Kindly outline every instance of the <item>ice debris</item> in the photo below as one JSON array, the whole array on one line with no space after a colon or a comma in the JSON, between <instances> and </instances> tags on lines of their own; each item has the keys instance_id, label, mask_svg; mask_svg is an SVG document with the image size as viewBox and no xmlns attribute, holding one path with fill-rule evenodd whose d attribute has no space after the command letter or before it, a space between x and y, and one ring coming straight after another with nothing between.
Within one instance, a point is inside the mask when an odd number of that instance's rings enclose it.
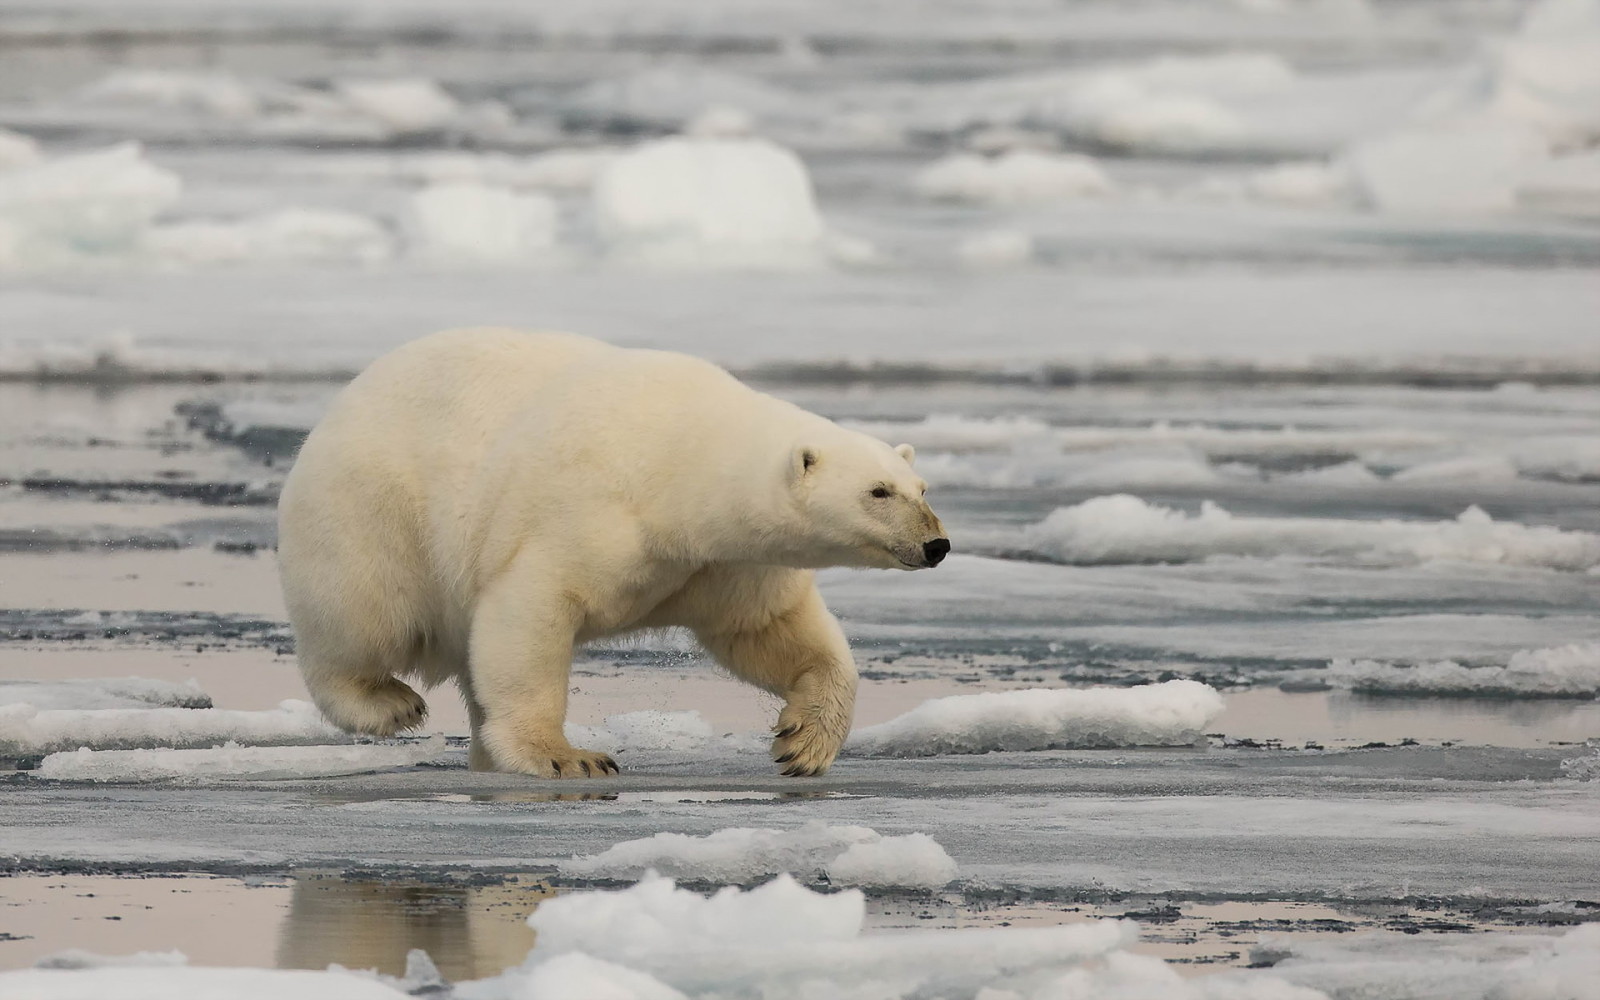
<instances>
[{"instance_id":1,"label":"ice debris","mask_svg":"<svg viewBox=\"0 0 1600 1000\"><path fill-rule=\"evenodd\" d=\"M1224 707L1223 697L1207 684L1181 679L1131 688L1043 689L983 693L933 699L887 722L857 730L846 744L845 754L866 757L905 757L1014 751L1139 746L1181 746L1193 744Z\"/></svg>"},{"instance_id":2,"label":"ice debris","mask_svg":"<svg viewBox=\"0 0 1600 1000\"><path fill-rule=\"evenodd\" d=\"M1582 643L1556 647L1517 651L1504 666L1469 666L1450 661L1430 662L1411 665L1367 660L1334 660L1328 668L1327 678L1334 686L1371 694L1517 698L1558 697L1592 698L1600 695L1600 643Z\"/></svg>"},{"instance_id":3,"label":"ice debris","mask_svg":"<svg viewBox=\"0 0 1600 1000\"><path fill-rule=\"evenodd\" d=\"M423 742L388 745L243 746L232 742L206 749L186 749L78 750L57 752L46 756L32 776L49 780L107 783L161 782L194 783L216 780L277 780L318 778L357 774L442 761L450 755L441 737Z\"/></svg>"},{"instance_id":4,"label":"ice debris","mask_svg":"<svg viewBox=\"0 0 1600 1000\"><path fill-rule=\"evenodd\" d=\"M940 845L923 833L886 837L867 827L831 826L814 820L796 829L729 828L701 837L670 833L620 843L600 853L562 862L562 873L582 877L635 878L652 871L680 880L742 884L785 873L807 880L825 879L831 884L932 889L946 885L956 877L957 867Z\"/></svg>"},{"instance_id":5,"label":"ice debris","mask_svg":"<svg viewBox=\"0 0 1600 1000\"><path fill-rule=\"evenodd\" d=\"M0 757L23 757L78 749L208 748L230 741L266 746L349 743L351 738L325 721L312 703L290 699L271 711L168 708L55 709L41 710L26 704L0 705Z\"/></svg>"}]
</instances>

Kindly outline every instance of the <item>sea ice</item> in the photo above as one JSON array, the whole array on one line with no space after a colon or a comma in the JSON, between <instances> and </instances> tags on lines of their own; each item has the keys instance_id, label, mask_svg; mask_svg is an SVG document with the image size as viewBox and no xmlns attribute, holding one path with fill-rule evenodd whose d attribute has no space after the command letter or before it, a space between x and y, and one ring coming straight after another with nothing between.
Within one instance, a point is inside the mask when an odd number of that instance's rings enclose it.
<instances>
[{"instance_id":1,"label":"sea ice","mask_svg":"<svg viewBox=\"0 0 1600 1000\"><path fill-rule=\"evenodd\" d=\"M40 158L39 144L27 135L0 128L0 171L31 165L38 162Z\"/></svg>"},{"instance_id":2,"label":"sea ice","mask_svg":"<svg viewBox=\"0 0 1600 1000\"><path fill-rule=\"evenodd\" d=\"M1223 698L1213 688L1195 681L1183 679L1130 688L1036 689L934 698L887 722L856 730L844 748L847 755L869 757L905 757L1055 749L1143 746L1180 746L1193 744L1224 708Z\"/></svg>"},{"instance_id":3,"label":"sea ice","mask_svg":"<svg viewBox=\"0 0 1600 1000\"><path fill-rule=\"evenodd\" d=\"M1523 177L1549 157L1549 143L1535 128L1516 122L1476 120L1420 127L1362 141L1346 152L1342 160L1361 196L1371 207L1384 212L1475 213L1508 211L1516 207L1517 189Z\"/></svg>"},{"instance_id":4,"label":"sea ice","mask_svg":"<svg viewBox=\"0 0 1600 1000\"><path fill-rule=\"evenodd\" d=\"M1035 255L1034 239L1024 231L1008 229L995 229L978 233L962 241L957 247L957 256L966 265L976 268L999 268L1017 266L1031 262Z\"/></svg>"},{"instance_id":5,"label":"sea ice","mask_svg":"<svg viewBox=\"0 0 1600 1000\"><path fill-rule=\"evenodd\" d=\"M151 107L200 113L238 119L252 118L264 111L263 102L256 88L232 73L150 69L124 69L114 71L86 86L76 95L81 102L93 105Z\"/></svg>"},{"instance_id":6,"label":"sea ice","mask_svg":"<svg viewBox=\"0 0 1600 1000\"><path fill-rule=\"evenodd\" d=\"M50 680L0 679L0 706L22 703L40 710L87 710L168 707L191 709L207 709L213 707L212 700L193 679L183 683L135 677Z\"/></svg>"},{"instance_id":7,"label":"sea ice","mask_svg":"<svg viewBox=\"0 0 1600 1000\"><path fill-rule=\"evenodd\" d=\"M1227 555L1267 558L1289 556L1347 560L1376 564L1400 564L1441 560L1492 563L1580 572L1600 565L1600 534L1494 520L1474 506L1451 521L1425 522L1235 516L1208 500L1194 516L1123 494L1097 497L1053 512L1043 520L1012 535L993 533L983 540L990 549L1082 565L1149 562L1180 563Z\"/></svg>"},{"instance_id":8,"label":"sea ice","mask_svg":"<svg viewBox=\"0 0 1600 1000\"><path fill-rule=\"evenodd\" d=\"M88 254L124 252L134 247L152 220L178 200L182 185L176 174L149 163L138 144L127 143L107 149L57 158L0 173L0 230L7 232L11 258L20 263L37 263Z\"/></svg>"},{"instance_id":9,"label":"sea ice","mask_svg":"<svg viewBox=\"0 0 1600 1000\"><path fill-rule=\"evenodd\" d=\"M442 128L462 111L461 105L435 82L424 77L374 80L341 80L336 85L336 91L351 108L377 120L395 132L403 134Z\"/></svg>"},{"instance_id":10,"label":"sea ice","mask_svg":"<svg viewBox=\"0 0 1600 1000\"><path fill-rule=\"evenodd\" d=\"M560 870L569 875L618 879L639 877L650 870L674 879L741 884L785 873L809 880L824 878L835 885L937 889L956 878L957 867L942 847L925 834L886 837L869 828L856 826L829 826L817 820L795 829L728 828L700 838L670 832L620 843L600 853L563 862Z\"/></svg>"},{"instance_id":11,"label":"sea ice","mask_svg":"<svg viewBox=\"0 0 1600 1000\"><path fill-rule=\"evenodd\" d=\"M328 724L311 703L287 699L276 710L254 711L173 708L56 710L40 710L26 704L0 706L0 757L22 757L87 747L94 749L195 748L211 747L228 741L267 746L349 743L351 737Z\"/></svg>"},{"instance_id":12,"label":"sea ice","mask_svg":"<svg viewBox=\"0 0 1600 1000\"><path fill-rule=\"evenodd\" d=\"M551 250L557 242L559 218L556 202L544 194L513 191L467 180L434 184L411 196L408 214L408 230L415 252L425 256L468 261L514 261Z\"/></svg>"},{"instance_id":13,"label":"sea ice","mask_svg":"<svg viewBox=\"0 0 1600 1000\"><path fill-rule=\"evenodd\" d=\"M714 736L711 726L695 711L663 711L645 710L607 716L600 726L567 723L567 738L574 743L613 753L632 750L655 751L697 750L707 744Z\"/></svg>"},{"instance_id":14,"label":"sea ice","mask_svg":"<svg viewBox=\"0 0 1600 1000\"><path fill-rule=\"evenodd\" d=\"M713 995L731 1000L771 1000L807 996L846 1000L933 995L970 1000L986 989L1014 989L1119 951L1134 941L1137 929L1129 922L1104 921L1059 927L905 932L863 936L864 898L855 890L826 894L810 891L785 875L748 891L726 887L708 898L675 887L670 880L650 876L628 890L573 892L546 901L528 918L539 939L523 965L498 977L457 985L456 1000L497 1000L534 995L531 984L582 975L593 996L672 997L661 985L691 996ZM594 962L567 963L538 979L540 968L572 955L585 955ZM619 968L632 971L628 979L611 979L605 974Z\"/></svg>"},{"instance_id":15,"label":"sea ice","mask_svg":"<svg viewBox=\"0 0 1600 1000\"><path fill-rule=\"evenodd\" d=\"M341 210L290 208L232 220L192 220L155 226L145 234L141 247L158 260L190 264L316 261L376 263L394 255L394 239L385 227L366 215Z\"/></svg>"},{"instance_id":16,"label":"sea ice","mask_svg":"<svg viewBox=\"0 0 1600 1000\"><path fill-rule=\"evenodd\" d=\"M681 65L650 68L626 77L603 80L585 86L563 99L559 108L566 117L586 123L604 123L677 130L711 108L733 109L760 118L786 112L791 106L791 99L783 92L752 77L699 66Z\"/></svg>"},{"instance_id":17,"label":"sea ice","mask_svg":"<svg viewBox=\"0 0 1600 1000\"><path fill-rule=\"evenodd\" d=\"M1600 643L1590 643L1515 652L1504 666L1468 666L1448 661L1406 665L1368 660L1334 660L1328 668L1328 680L1336 686L1366 693L1447 696L1510 697L1600 697Z\"/></svg>"},{"instance_id":18,"label":"sea ice","mask_svg":"<svg viewBox=\"0 0 1600 1000\"><path fill-rule=\"evenodd\" d=\"M1001 205L1039 203L1106 194L1112 190L1112 182L1093 161L1086 156L1014 149L993 158L968 153L956 154L931 164L916 175L913 183L918 194L927 198Z\"/></svg>"},{"instance_id":19,"label":"sea ice","mask_svg":"<svg viewBox=\"0 0 1600 1000\"><path fill-rule=\"evenodd\" d=\"M649 263L743 266L805 266L819 262L824 231L806 169L795 153L762 139L704 139L678 137L647 143L613 160L600 172L594 187L594 206L600 235L618 256Z\"/></svg>"},{"instance_id":20,"label":"sea ice","mask_svg":"<svg viewBox=\"0 0 1600 1000\"><path fill-rule=\"evenodd\" d=\"M216 780L270 780L318 778L365 773L432 762L448 754L441 738L420 743L381 745L241 746L234 742L206 749L76 750L48 754L32 776L50 780L119 783L162 781L189 783Z\"/></svg>"}]
</instances>

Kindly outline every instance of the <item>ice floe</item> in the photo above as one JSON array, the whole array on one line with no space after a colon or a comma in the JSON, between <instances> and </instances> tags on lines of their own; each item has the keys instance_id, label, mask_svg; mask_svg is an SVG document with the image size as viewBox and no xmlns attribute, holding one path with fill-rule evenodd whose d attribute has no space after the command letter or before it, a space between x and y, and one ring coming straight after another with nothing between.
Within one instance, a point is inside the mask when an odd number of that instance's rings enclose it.
<instances>
[{"instance_id":1,"label":"ice floe","mask_svg":"<svg viewBox=\"0 0 1600 1000\"><path fill-rule=\"evenodd\" d=\"M467 261L514 261L550 251L557 243L559 218L556 202L542 193L516 191L471 181L453 181L434 184L412 195L408 207L407 226L414 252L429 257Z\"/></svg>"},{"instance_id":2,"label":"ice floe","mask_svg":"<svg viewBox=\"0 0 1600 1000\"><path fill-rule=\"evenodd\" d=\"M764 139L678 138L646 143L609 162L596 179L593 195L598 232L614 254L626 259L655 264L791 267L816 264L821 258L824 227L816 206L809 177L800 159L788 150Z\"/></svg>"},{"instance_id":3,"label":"ice floe","mask_svg":"<svg viewBox=\"0 0 1600 1000\"><path fill-rule=\"evenodd\" d=\"M1127 563L1180 563L1222 556L1270 558L1285 556L1339 560L1378 565L1450 560L1587 572L1600 564L1600 534L1494 520L1475 506L1453 520L1437 522L1236 516L1208 500L1195 515L1155 504L1127 494L1115 494L1056 509L1042 521L1011 534L992 531L978 540L981 546L997 552L1079 565Z\"/></svg>"},{"instance_id":4,"label":"ice floe","mask_svg":"<svg viewBox=\"0 0 1600 1000\"><path fill-rule=\"evenodd\" d=\"M214 780L268 780L317 778L366 773L439 761L450 754L441 738L423 742L392 745L243 746L232 742L206 749L185 749L79 750L55 752L46 756L32 776L50 780L119 783L162 781L190 784Z\"/></svg>"},{"instance_id":5,"label":"ice floe","mask_svg":"<svg viewBox=\"0 0 1600 1000\"><path fill-rule=\"evenodd\" d=\"M137 143L126 143L108 149L55 158L0 173L0 264L33 265L77 256L127 252L134 249L150 222L178 200L182 185L176 174L150 163Z\"/></svg>"},{"instance_id":6,"label":"ice floe","mask_svg":"<svg viewBox=\"0 0 1600 1000\"><path fill-rule=\"evenodd\" d=\"M892 720L855 731L843 752L853 756L905 757L1055 749L1145 746L1182 746L1194 743L1224 708L1223 696L1207 685L1183 679L1132 688L1036 689L935 698Z\"/></svg>"},{"instance_id":7,"label":"ice floe","mask_svg":"<svg viewBox=\"0 0 1600 1000\"><path fill-rule=\"evenodd\" d=\"M992 158L966 153L950 156L926 167L913 178L916 192L926 198L1000 205L1039 203L1106 194L1113 189L1112 182L1090 157L1073 154L1059 154L1029 150L1013 150Z\"/></svg>"},{"instance_id":8,"label":"ice floe","mask_svg":"<svg viewBox=\"0 0 1600 1000\"><path fill-rule=\"evenodd\" d=\"M956 878L958 868L941 846L923 833L886 837L867 827L831 826L813 820L796 829L728 828L700 838L671 832L621 843L597 854L575 858L559 865L564 874L594 878L633 879L652 871L677 880L742 884L785 873L807 880L823 879L835 885L935 889L947 884Z\"/></svg>"},{"instance_id":9,"label":"ice floe","mask_svg":"<svg viewBox=\"0 0 1600 1000\"><path fill-rule=\"evenodd\" d=\"M1449 661L1402 664L1369 660L1334 660L1328 668L1327 679L1335 686L1373 694L1485 697L1600 697L1600 642L1518 651L1504 665L1471 666Z\"/></svg>"},{"instance_id":10,"label":"ice floe","mask_svg":"<svg viewBox=\"0 0 1600 1000\"><path fill-rule=\"evenodd\" d=\"M328 724L310 702L286 700L275 710L251 711L209 708L39 709L27 704L0 705L0 757L22 757L87 747L92 749L207 748L230 741L271 746L348 743L351 737Z\"/></svg>"},{"instance_id":11,"label":"ice floe","mask_svg":"<svg viewBox=\"0 0 1600 1000\"><path fill-rule=\"evenodd\" d=\"M247 263L311 261L377 263L395 255L395 240L390 230L372 218L358 213L331 209L288 208L236 219L197 219L154 226L142 237L141 248L159 261L196 265L220 263Z\"/></svg>"},{"instance_id":12,"label":"ice floe","mask_svg":"<svg viewBox=\"0 0 1600 1000\"><path fill-rule=\"evenodd\" d=\"M841 998L936 996L974 998L980 990L1011 988L1116 952L1132 943L1137 933L1132 923L1107 921L1062 927L910 932L863 935L864 899L857 890L826 894L810 891L785 875L748 891L728 887L707 898L676 887L671 880L652 876L621 892L574 892L545 901L528 920L540 937L523 965L498 977L456 986L458 1000L484 1000L533 995L560 998L596 997L603 985L622 997L716 996L770 1000L801 995ZM607 979L619 968L633 973L626 978Z\"/></svg>"},{"instance_id":13,"label":"ice floe","mask_svg":"<svg viewBox=\"0 0 1600 1000\"><path fill-rule=\"evenodd\" d=\"M40 710L90 710L168 707L191 709L207 709L213 706L212 700L195 681L177 682L136 677L69 679L57 680L0 679L0 708L14 704L26 704Z\"/></svg>"}]
</instances>

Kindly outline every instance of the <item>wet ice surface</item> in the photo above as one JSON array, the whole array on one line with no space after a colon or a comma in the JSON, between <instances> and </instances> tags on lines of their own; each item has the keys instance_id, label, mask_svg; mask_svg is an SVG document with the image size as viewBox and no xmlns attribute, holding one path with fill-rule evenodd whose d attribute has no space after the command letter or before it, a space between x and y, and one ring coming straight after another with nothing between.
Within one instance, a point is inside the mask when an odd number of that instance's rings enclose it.
<instances>
[{"instance_id":1,"label":"wet ice surface","mask_svg":"<svg viewBox=\"0 0 1600 1000\"><path fill-rule=\"evenodd\" d=\"M626 3L418 5L113 4L75 0L0 15L0 449L0 739L1 777L0 969L77 947L109 955L186 953L193 966L377 969L397 980L362 987L427 992L433 965L461 998L527 989L591 999L601 980L646 995L789 996L758 930L783 914L750 901L717 984L698 981L669 925L636 950L564 951L563 924L605 939L655 903L599 894L545 913L543 952L523 919L553 895L625 891L651 863L702 893L787 870L830 897L786 896L837 949L825 995L971 995L985 985L1033 996L1506 996L1539 983L1563 997L1600 978L1590 921L1600 912L1600 752L1600 358L1594 341L1598 11L1593 3L1193 3L949 6ZM555 327L710 356L781 396L895 442L912 442L957 550L936 573L821 573L864 669L856 745L824 779L776 778L761 735L775 709L669 634L587 650L574 673L573 735L624 763L616 781L553 783L467 772L455 693L434 691L430 740L351 746L279 703L303 696L275 580L273 506L292 452L347 375L391 345L444 326L488 322ZM1044 929L1059 964L1027 980L1031 938L931 936L930 931ZM214 989L353 995L350 979L269 983L243 974ZM210 973L110 968L84 990L145 977L178 995ZM846 882L870 886L860 939L838 921ZM706 921L717 908L670 895L659 912ZM1125 706L1204 683L1185 705ZM1188 993L1169 971L1208 974Z\"/></svg>"}]
</instances>

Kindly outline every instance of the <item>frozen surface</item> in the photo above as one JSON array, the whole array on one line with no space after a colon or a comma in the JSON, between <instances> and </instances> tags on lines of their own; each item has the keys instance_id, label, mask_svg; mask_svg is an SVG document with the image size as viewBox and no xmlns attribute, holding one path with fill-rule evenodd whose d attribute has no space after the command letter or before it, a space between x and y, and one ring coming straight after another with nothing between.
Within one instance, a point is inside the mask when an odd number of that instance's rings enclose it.
<instances>
[{"instance_id":1,"label":"frozen surface","mask_svg":"<svg viewBox=\"0 0 1600 1000\"><path fill-rule=\"evenodd\" d=\"M673 138L647 144L608 163L595 179L594 194L597 227L616 255L648 263L685 264L718 263L788 265L815 263L823 230L804 163L790 151L761 139Z\"/></svg>"},{"instance_id":2,"label":"frozen surface","mask_svg":"<svg viewBox=\"0 0 1600 1000\"><path fill-rule=\"evenodd\" d=\"M809 880L825 878L830 884L935 889L955 880L957 867L944 850L924 833L885 837L866 827L833 827L814 822L793 830L729 828L701 838L663 832L647 839L620 843L599 854L576 858L561 864L563 874L617 879L638 877L650 870L680 880L744 884L785 872Z\"/></svg>"},{"instance_id":3,"label":"frozen surface","mask_svg":"<svg viewBox=\"0 0 1600 1000\"><path fill-rule=\"evenodd\" d=\"M177 996L202 1000L281 1000L288 995L303 1000L398 1000L408 995L369 978L347 972L237 968L211 968L193 967L159 968L119 966L84 970L37 969L0 973L0 990L31 1000L165 1000Z\"/></svg>"},{"instance_id":4,"label":"frozen surface","mask_svg":"<svg viewBox=\"0 0 1600 1000\"><path fill-rule=\"evenodd\" d=\"M1039 689L957 696L932 700L893 720L855 731L845 752L862 756L930 756L938 754L1104 747L1177 746L1195 743L1206 726L1223 710L1223 699L1214 689L1192 680L1172 680L1161 684L1122 689L1056 690Z\"/></svg>"},{"instance_id":5,"label":"frozen surface","mask_svg":"<svg viewBox=\"0 0 1600 1000\"><path fill-rule=\"evenodd\" d=\"M1494 697L1571 697L1590 698L1600 696L1600 644L1591 643L1522 651L1513 654L1505 665L1469 666L1447 661L1405 665L1367 660L1333 662L1328 669L1328 680L1335 685L1372 693Z\"/></svg>"},{"instance_id":6,"label":"frozen surface","mask_svg":"<svg viewBox=\"0 0 1600 1000\"><path fill-rule=\"evenodd\" d=\"M1040 523L1026 527L1011 548L1020 553L1072 564L1106 564L1128 562L1183 562L1219 556L1277 557L1294 556L1393 564L1444 559L1583 572L1600 565L1600 534L1495 521L1478 507L1468 508L1452 521L1420 522L1237 516L1207 501L1195 515L1149 503L1131 495L1118 493L1054 511ZM989 547L1004 546L1004 541L992 540Z\"/></svg>"},{"instance_id":7,"label":"frozen surface","mask_svg":"<svg viewBox=\"0 0 1600 1000\"><path fill-rule=\"evenodd\" d=\"M0 679L0 706L26 704L40 710L91 710L166 707L193 709L210 709L213 701L194 680L175 682L135 677L99 679L17 680Z\"/></svg>"},{"instance_id":8,"label":"frozen surface","mask_svg":"<svg viewBox=\"0 0 1600 1000\"><path fill-rule=\"evenodd\" d=\"M348 746L242 746L233 742L207 749L161 749L93 750L86 747L48 754L32 776L48 780L112 783L166 781L181 783L217 780L280 780L330 777L425 764L447 755L442 739L419 744Z\"/></svg>"},{"instance_id":9,"label":"frozen surface","mask_svg":"<svg viewBox=\"0 0 1600 1000\"><path fill-rule=\"evenodd\" d=\"M347 741L350 737L326 723L318 711L308 702L288 699L273 711L245 711L210 708L182 708L38 709L25 703L0 707L0 754L11 757L52 753L84 747L92 749L201 748L234 741L260 745L328 744Z\"/></svg>"}]
</instances>

